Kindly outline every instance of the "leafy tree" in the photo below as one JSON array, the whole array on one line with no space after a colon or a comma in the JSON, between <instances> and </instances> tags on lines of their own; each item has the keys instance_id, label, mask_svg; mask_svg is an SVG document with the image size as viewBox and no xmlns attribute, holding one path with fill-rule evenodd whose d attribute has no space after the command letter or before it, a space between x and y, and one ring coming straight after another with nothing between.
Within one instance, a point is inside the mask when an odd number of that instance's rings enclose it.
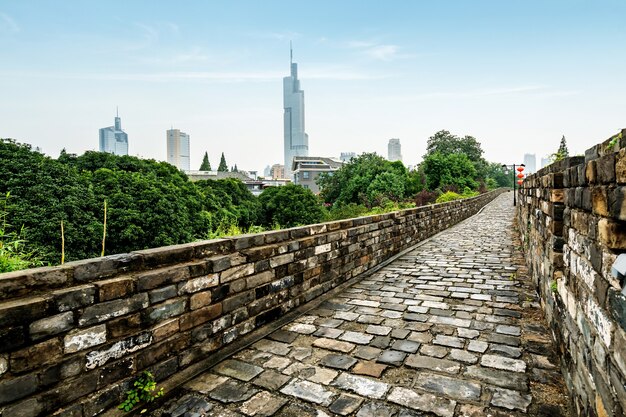
<instances>
[{"instance_id":1,"label":"leafy tree","mask_svg":"<svg viewBox=\"0 0 626 417\"><path fill-rule=\"evenodd\" d=\"M424 158L435 153L439 153L444 155L455 154L465 154L475 167L476 173L474 180L481 178L485 178L488 163L483 157L483 151L480 143L472 136L467 135L462 138L452 134L449 131L443 130L436 133L428 139L427 148L427 152Z\"/></svg>"},{"instance_id":2,"label":"leafy tree","mask_svg":"<svg viewBox=\"0 0 626 417\"><path fill-rule=\"evenodd\" d=\"M222 151L220 162L218 168L218 172L228 172L228 166L225 159L224 153Z\"/></svg>"},{"instance_id":3,"label":"leafy tree","mask_svg":"<svg viewBox=\"0 0 626 417\"><path fill-rule=\"evenodd\" d=\"M201 171L211 171L211 166L208 157L208 152L205 151L205 153L203 159L203 160L199 169Z\"/></svg>"},{"instance_id":4,"label":"leafy tree","mask_svg":"<svg viewBox=\"0 0 626 417\"><path fill-rule=\"evenodd\" d=\"M475 179L476 177L476 169L465 153L459 153L443 154L436 152L431 154L427 155L421 166L426 177L428 189L433 190L442 188L446 186L456 186L459 190L468 187L473 190L479 187Z\"/></svg>"},{"instance_id":5,"label":"leafy tree","mask_svg":"<svg viewBox=\"0 0 626 417\"><path fill-rule=\"evenodd\" d=\"M513 175L504 168L503 168L502 164L496 163L490 163L487 165L486 172L485 181L488 188L491 189L499 187L512 187L514 179L513 180Z\"/></svg>"},{"instance_id":6,"label":"leafy tree","mask_svg":"<svg viewBox=\"0 0 626 417\"><path fill-rule=\"evenodd\" d=\"M369 207L380 203L382 199L397 201L405 196L407 177L407 172L402 162L398 161L391 162L374 153L364 153L352 159L332 174L324 174L319 177L317 182L321 189L320 195L325 202L336 205L346 205L351 203L365 205Z\"/></svg>"},{"instance_id":7,"label":"leafy tree","mask_svg":"<svg viewBox=\"0 0 626 417\"><path fill-rule=\"evenodd\" d=\"M312 224L320 222L324 220L326 216L325 210L317 196L307 189L299 185L289 184L285 186L271 187L264 190L259 197L259 201L261 205L261 216L263 225L270 227L277 225L284 227L292 227L300 225Z\"/></svg>"}]
</instances>

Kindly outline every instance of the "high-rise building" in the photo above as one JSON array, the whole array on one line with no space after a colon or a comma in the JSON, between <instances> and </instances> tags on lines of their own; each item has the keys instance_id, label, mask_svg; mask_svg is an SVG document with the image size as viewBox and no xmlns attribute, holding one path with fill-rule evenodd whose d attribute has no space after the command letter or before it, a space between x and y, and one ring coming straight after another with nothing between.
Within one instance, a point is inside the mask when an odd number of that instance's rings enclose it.
<instances>
[{"instance_id":1,"label":"high-rise building","mask_svg":"<svg viewBox=\"0 0 626 417\"><path fill-rule=\"evenodd\" d=\"M100 152L105 152L117 155L128 155L128 135L121 129L121 120L117 111L114 121L114 126L111 126L99 129L99 148Z\"/></svg>"},{"instance_id":2,"label":"high-rise building","mask_svg":"<svg viewBox=\"0 0 626 417\"><path fill-rule=\"evenodd\" d=\"M396 138L391 138L393 139L389 139L388 148L388 160L391 161L402 161L401 147L400 140Z\"/></svg>"},{"instance_id":3,"label":"high-rise building","mask_svg":"<svg viewBox=\"0 0 626 417\"><path fill-rule=\"evenodd\" d=\"M171 129L166 131L167 143L167 162L175 166L179 169L185 171L190 171L190 139L189 135L177 129Z\"/></svg>"},{"instance_id":4,"label":"high-rise building","mask_svg":"<svg viewBox=\"0 0 626 417\"><path fill-rule=\"evenodd\" d=\"M271 167L270 171L270 175L269 176L273 179L282 179L286 178L285 175L285 168L283 165L279 164L275 164Z\"/></svg>"},{"instance_id":5,"label":"high-rise building","mask_svg":"<svg viewBox=\"0 0 626 417\"><path fill-rule=\"evenodd\" d=\"M285 178L292 179L292 165L294 156L308 156L308 136L305 132L304 105L304 93L300 88L300 83L297 72L297 64L293 62L293 53L290 49L290 68L291 72L289 76L283 78L284 116L284 156Z\"/></svg>"},{"instance_id":6,"label":"high-rise building","mask_svg":"<svg viewBox=\"0 0 626 417\"><path fill-rule=\"evenodd\" d=\"M526 174L532 174L536 172L536 155L534 154L525 154L524 157L524 163L525 167L524 172Z\"/></svg>"},{"instance_id":7,"label":"high-rise building","mask_svg":"<svg viewBox=\"0 0 626 417\"><path fill-rule=\"evenodd\" d=\"M356 153L354 152L341 152L340 156L340 160L343 162L349 162L352 158L356 158Z\"/></svg>"}]
</instances>

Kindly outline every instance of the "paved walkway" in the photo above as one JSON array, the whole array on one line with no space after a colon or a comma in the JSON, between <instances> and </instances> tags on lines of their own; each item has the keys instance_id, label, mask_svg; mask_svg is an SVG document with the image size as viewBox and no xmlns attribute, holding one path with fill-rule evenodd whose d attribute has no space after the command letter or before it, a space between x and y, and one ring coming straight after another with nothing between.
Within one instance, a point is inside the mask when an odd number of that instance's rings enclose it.
<instances>
[{"instance_id":1,"label":"paved walkway","mask_svg":"<svg viewBox=\"0 0 626 417\"><path fill-rule=\"evenodd\" d=\"M187 384L183 395L166 403L162 410L153 412L153 417L206 416L374 416L378 417L441 416L565 416L563 382L555 364L554 350L542 319L535 295L526 280L520 254L515 248L515 238L512 228L513 209L510 194L504 194L491 203L478 215L444 232L277 331L208 371Z\"/></svg>"}]
</instances>

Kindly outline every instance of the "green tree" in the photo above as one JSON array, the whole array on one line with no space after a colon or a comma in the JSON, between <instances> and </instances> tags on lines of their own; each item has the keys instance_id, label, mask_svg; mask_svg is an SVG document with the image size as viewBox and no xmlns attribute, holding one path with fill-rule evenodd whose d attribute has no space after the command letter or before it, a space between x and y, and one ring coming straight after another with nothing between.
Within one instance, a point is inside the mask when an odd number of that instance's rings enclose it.
<instances>
[{"instance_id":1,"label":"green tree","mask_svg":"<svg viewBox=\"0 0 626 417\"><path fill-rule=\"evenodd\" d=\"M569 153L566 141L565 136L563 135L558 149L557 152L551 155L551 159L554 161L558 161L564 159L564 158L569 157Z\"/></svg>"},{"instance_id":2,"label":"green tree","mask_svg":"<svg viewBox=\"0 0 626 417\"><path fill-rule=\"evenodd\" d=\"M458 154L465 154L475 167L476 173L474 180L477 181L486 177L487 167L488 163L483 157L484 152L478 140L472 136L466 135L462 139L446 130L441 130L428 139L427 147L427 151L423 158L435 153L439 153L443 155Z\"/></svg>"},{"instance_id":3,"label":"green tree","mask_svg":"<svg viewBox=\"0 0 626 417\"><path fill-rule=\"evenodd\" d=\"M218 168L218 172L228 172L228 166L225 159L224 153L222 151L220 162Z\"/></svg>"},{"instance_id":4,"label":"green tree","mask_svg":"<svg viewBox=\"0 0 626 417\"><path fill-rule=\"evenodd\" d=\"M318 197L309 190L299 185L289 184L285 186L275 187L270 187L264 190L259 197L259 201L261 205L261 216L263 225L270 227L277 225L284 227L292 227L302 225L318 223L324 220L326 216L325 210Z\"/></svg>"},{"instance_id":5,"label":"green tree","mask_svg":"<svg viewBox=\"0 0 626 417\"><path fill-rule=\"evenodd\" d=\"M478 184L475 179L476 177L476 169L465 153L459 153L443 154L437 152L427 155L421 166L426 177L427 185L428 189L432 190L439 189L446 186L456 186L459 190L463 190L466 186L472 190L478 189Z\"/></svg>"},{"instance_id":6,"label":"green tree","mask_svg":"<svg viewBox=\"0 0 626 417\"><path fill-rule=\"evenodd\" d=\"M513 174L509 172L499 163L488 163L486 171L485 183L489 189L500 187L511 187L512 189L514 179L513 178Z\"/></svg>"},{"instance_id":7,"label":"green tree","mask_svg":"<svg viewBox=\"0 0 626 417\"><path fill-rule=\"evenodd\" d=\"M391 162L374 153L364 153L346 163L338 170L331 174L324 174L319 177L317 182L321 190L320 194L325 202L335 205L360 204L371 207L386 199L397 201L405 196L407 177L407 171L402 162L398 161Z\"/></svg>"},{"instance_id":8,"label":"green tree","mask_svg":"<svg viewBox=\"0 0 626 417\"><path fill-rule=\"evenodd\" d=\"M210 171L211 169L210 161L209 160L208 156L208 152L205 151L205 152L201 165L199 169L201 171Z\"/></svg>"}]
</instances>

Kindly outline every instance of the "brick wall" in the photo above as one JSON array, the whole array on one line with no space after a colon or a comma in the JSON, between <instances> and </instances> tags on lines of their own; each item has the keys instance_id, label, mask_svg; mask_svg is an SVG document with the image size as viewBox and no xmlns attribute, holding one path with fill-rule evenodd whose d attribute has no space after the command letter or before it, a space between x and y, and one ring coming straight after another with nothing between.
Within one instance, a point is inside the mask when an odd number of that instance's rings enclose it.
<instances>
[{"instance_id":1,"label":"brick wall","mask_svg":"<svg viewBox=\"0 0 626 417\"><path fill-rule=\"evenodd\" d=\"M560 349L564 376L579 415L590 416L624 416L626 412L626 298L622 293L625 282L612 276L611 269L617 255L626 251L626 128L621 134L587 150L584 157L574 157L552 164L526 179L520 191L517 218L519 227L522 232L528 267L542 299L547 318Z\"/></svg>"},{"instance_id":2,"label":"brick wall","mask_svg":"<svg viewBox=\"0 0 626 417\"><path fill-rule=\"evenodd\" d=\"M377 265L408 247L474 214L503 190L498 190L471 199L428 206L391 213L251 235L165 247L69 263L59 267L35 269L0 275L0 415L4 417L27 416L93 417L118 404L137 372L150 369L159 381L199 365L218 350L278 317Z\"/></svg>"}]
</instances>

